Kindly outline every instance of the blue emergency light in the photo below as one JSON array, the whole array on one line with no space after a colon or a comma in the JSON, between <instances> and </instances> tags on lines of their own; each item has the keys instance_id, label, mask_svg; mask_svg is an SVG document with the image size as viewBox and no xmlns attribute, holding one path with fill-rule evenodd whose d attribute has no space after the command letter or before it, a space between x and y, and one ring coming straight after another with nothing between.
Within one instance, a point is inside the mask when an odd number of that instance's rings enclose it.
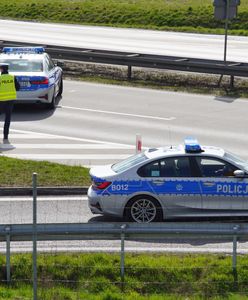
<instances>
[{"instance_id":1,"label":"blue emergency light","mask_svg":"<svg viewBox=\"0 0 248 300\"><path fill-rule=\"evenodd\" d=\"M36 46L38 47L4 47L3 49L3 53L10 54L30 53L35 54L40 54L45 52L44 48L40 46Z\"/></svg>"},{"instance_id":2,"label":"blue emergency light","mask_svg":"<svg viewBox=\"0 0 248 300\"><path fill-rule=\"evenodd\" d=\"M185 145L185 152L191 153L193 152L197 153L198 152L202 152L201 146L200 145L197 140L198 139L196 139L192 137L186 137L184 141Z\"/></svg>"}]
</instances>

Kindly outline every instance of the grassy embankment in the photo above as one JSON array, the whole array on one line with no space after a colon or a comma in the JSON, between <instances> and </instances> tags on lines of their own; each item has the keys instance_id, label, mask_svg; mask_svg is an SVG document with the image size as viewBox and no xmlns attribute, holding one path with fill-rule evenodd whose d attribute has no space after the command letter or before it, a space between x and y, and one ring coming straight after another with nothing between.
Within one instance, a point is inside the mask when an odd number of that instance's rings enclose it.
<instances>
[{"instance_id":1,"label":"grassy embankment","mask_svg":"<svg viewBox=\"0 0 248 300\"><path fill-rule=\"evenodd\" d=\"M18 187L32 187L32 176L33 172L38 173L38 186L82 186L89 185L90 181L88 169L83 167L77 166L70 166L59 164L47 162L40 162L28 160L22 160L16 159L0 156L0 187L9 187L13 186Z\"/></svg>"},{"instance_id":2,"label":"grassy embankment","mask_svg":"<svg viewBox=\"0 0 248 300\"><path fill-rule=\"evenodd\" d=\"M72 23L102 25L128 27L146 28L153 29L209 33L223 33L223 23L214 19L212 0L110 0L73 0L69 1L65 0L44 0L40 1L32 0L1 0L0 5L0 16L8 18L41 21L49 21L67 23ZM230 33L241 35L248 35L248 1L242 1L239 9L238 18L232 21L230 25Z\"/></svg>"},{"instance_id":3,"label":"grassy embankment","mask_svg":"<svg viewBox=\"0 0 248 300\"><path fill-rule=\"evenodd\" d=\"M215 20L214 15L213 0L100 0L45 0L41 1L31 0L0 0L0 17L22 20L30 20L50 22L71 23L114 26L121 27L145 28L150 29L206 33L224 33L224 26L223 21ZM80 78L86 81L92 81L125 85L140 86L178 91L202 93L210 93L218 95L225 95L239 97L248 97L247 88L247 80L235 80L235 89L229 90L229 78L225 79L220 87L217 85L218 81L218 76L209 76L196 74L174 74L170 72L144 71L139 69L133 72L133 81L128 81L117 76L121 73L119 68L112 76L98 73L99 68L94 68L94 72L85 72ZM238 17L230 22L229 29L229 33L237 35L248 35L248 1L241 1L238 11Z\"/></svg>"},{"instance_id":4,"label":"grassy embankment","mask_svg":"<svg viewBox=\"0 0 248 300\"><path fill-rule=\"evenodd\" d=\"M135 300L148 299L152 300L173 299L244 299L248 291L248 260L247 256L238 257L238 280L234 280L230 256L216 255L192 255L130 254L126 254L126 267L124 291L122 289L120 275L120 257L116 254L90 254L59 254L55 255L39 254L38 259L38 275L39 281L38 285L39 299L50 300L98 299L111 300L131 299ZM31 285L32 279L32 258L30 254L13 255L11 261L12 283L9 289L4 283L5 275L4 257L0 256L0 261L2 268L0 275L0 299L31 299L32 291Z\"/></svg>"}]
</instances>

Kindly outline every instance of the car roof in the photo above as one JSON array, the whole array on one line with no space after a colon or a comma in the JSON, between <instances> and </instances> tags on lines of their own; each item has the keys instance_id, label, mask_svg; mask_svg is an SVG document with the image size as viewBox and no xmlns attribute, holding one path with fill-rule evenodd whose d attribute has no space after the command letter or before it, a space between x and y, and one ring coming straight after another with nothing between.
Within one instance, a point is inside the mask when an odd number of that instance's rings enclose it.
<instances>
[{"instance_id":1,"label":"car roof","mask_svg":"<svg viewBox=\"0 0 248 300\"><path fill-rule=\"evenodd\" d=\"M158 158L167 156L186 156L184 155L191 156L203 156L208 155L217 157L221 158L225 156L225 151L224 149L212 146L201 146L201 151L190 152L186 151L184 146L182 145L178 145L180 146L168 146L156 148L151 148L145 151L145 155L150 159Z\"/></svg>"},{"instance_id":2,"label":"car roof","mask_svg":"<svg viewBox=\"0 0 248 300\"><path fill-rule=\"evenodd\" d=\"M33 60L38 59L36 60L41 60L45 57L46 53L37 54L35 53L13 53L9 54L5 53L0 53L0 59L9 59L7 60L16 59L31 59Z\"/></svg>"}]
</instances>

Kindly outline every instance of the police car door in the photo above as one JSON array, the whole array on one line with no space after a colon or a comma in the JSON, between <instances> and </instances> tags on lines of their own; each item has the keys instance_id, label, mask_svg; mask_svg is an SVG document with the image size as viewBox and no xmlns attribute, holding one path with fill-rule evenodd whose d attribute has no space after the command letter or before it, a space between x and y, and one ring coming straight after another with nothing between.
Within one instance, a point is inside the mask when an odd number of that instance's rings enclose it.
<instances>
[{"instance_id":1,"label":"police car door","mask_svg":"<svg viewBox=\"0 0 248 300\"><path fill-rule=\"evenodd\" d=\"M151 185L153 190L157 195L169 215L176 215L178 216L187 214L192 215L196 212L194 211L201 209L201 195L199 183L191 175L190 158L183 156L176 157L172 157L161 159L152 165L157 165L158 169L151 172L152 178Z\"/></svg>"},{"instance_id":2,"label":"police car door","mask_svg":"<svg viewBox=\"0 0 248 300\"><path fill-rule=\"evenodd\" d=\"M197 156L196 160L200 173L200 181L202 196L202 207L206 214L207 215L218 216L222 215L225 216L232 215L236 213L238 215L242 209L242 214L246 209L248 212L248 198L247 192L245 196L245 191L247 188L247 179L241 179L234 176L234 172L238 168L224 160L213 157L203 156Z\"/></svg>"}]
</instances>

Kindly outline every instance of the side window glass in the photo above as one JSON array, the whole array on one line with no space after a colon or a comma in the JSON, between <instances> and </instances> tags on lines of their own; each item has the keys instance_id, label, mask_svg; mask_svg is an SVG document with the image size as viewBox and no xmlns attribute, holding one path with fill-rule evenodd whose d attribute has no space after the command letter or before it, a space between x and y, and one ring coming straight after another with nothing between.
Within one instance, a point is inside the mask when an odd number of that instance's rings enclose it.
<instances>
[{"instance_id":1,"label":"side window glass","mask_svg":"<svg viewBox=\"0 0 248 300\"><path fill-rule=\"evenodd\" d=\"M50 71L54 68L54 64L50 57L47 56L46 60L48 65L48 71Z\"/></svg>"},{"instance_id":2,"label":"side window glass","mask_svg":"<svg viewBox=\"0 0 248 300\"><path fill-rule=\"evenodd\" d=\"M223 177L234 176L233 173L237 168L227 162L220 160L212 158L202 157L197 157L196 160L199 168L203 177Z\"/></svg>"},{"instance_id":3,"label":"side window glass","mask_svg":"<svg viewBox=\"0 0 248 300\"><path fill-rule=\"evenodd\" d=\"M142 177L160 177L160 165L159 161L155 161L155 162L150 163L142 167L138 170L138 175Z\"/></svg>"},{"instance_id":4,"label":"side window glass","mask_svg":"<svg viewBox=\"0 0 248 300\"><path fill-rule=\"evenodd\" d=\"M190 165L188 157L177 157L173 158L169 158L162 160L161 161L161 176L164 177L190 177L191 175Z\"/></svg>"},{"instance_id":5,"label":"side window glass","mask_svg":"<svg viewBox=\"0 0 248 300\"><path fill-rule=\"evenodd\" d=\"M153 162L146 165L142 167L138 170L138 175L142 177L190 177L191 175L190 165L188 157L175 157L171 158L168 158Z\"/></svg>"}]
</instances>

